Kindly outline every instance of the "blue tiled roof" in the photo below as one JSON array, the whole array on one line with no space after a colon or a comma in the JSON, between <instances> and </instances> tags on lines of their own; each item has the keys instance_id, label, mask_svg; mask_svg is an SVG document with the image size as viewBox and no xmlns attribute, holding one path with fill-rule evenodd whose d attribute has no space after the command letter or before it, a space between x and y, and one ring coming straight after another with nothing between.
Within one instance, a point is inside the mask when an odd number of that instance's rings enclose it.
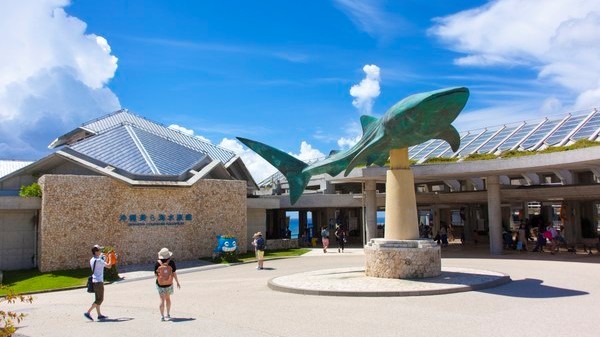
<instances>
[{"instance_id":1,"label":"blue tiled roof","mask_svg":"<svg viewBox=\"0 0 600 337\"><path fill-rule=\"evenodd\" d=\"M204 152L187 147L133 125L123 124L92 137L87 138L66 147L71 151L83 155L97 162L102 163L135 175L174 175L178 176L186 173L192 168L197 169L209 161L207 156Z\"/></svg>"}]
</instances>

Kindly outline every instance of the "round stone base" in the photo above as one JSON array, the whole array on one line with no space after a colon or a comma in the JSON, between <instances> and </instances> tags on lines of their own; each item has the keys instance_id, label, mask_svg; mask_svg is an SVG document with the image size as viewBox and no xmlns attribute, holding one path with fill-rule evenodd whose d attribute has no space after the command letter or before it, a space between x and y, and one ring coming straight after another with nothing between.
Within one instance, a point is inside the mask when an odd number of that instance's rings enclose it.
<instances>
[{"instance_id":1,"label":"round stone base","mask_svg":"<svg viewBox=\"0 0 600 337\"><path fill-rule=\"evenodd\" d=\"M391 240L378 238L372 240L364 247L366 260L366 265L365 272L366 276L384 278L409 279L435 277L441 275L441 253L440 248L432 239L414 240Z\"/></svg>"}]
</instances>

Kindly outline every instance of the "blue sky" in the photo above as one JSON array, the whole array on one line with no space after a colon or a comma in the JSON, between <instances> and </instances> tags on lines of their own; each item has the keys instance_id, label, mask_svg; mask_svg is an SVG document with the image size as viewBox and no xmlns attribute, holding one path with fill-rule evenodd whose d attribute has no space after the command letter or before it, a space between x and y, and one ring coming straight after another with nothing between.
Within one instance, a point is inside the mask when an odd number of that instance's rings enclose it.
<instances>
[{"instance_id":1,"label":"blue sky","mask_svg":"<svg viewBox=\"0 0 600 337\"><path fill-rule=\"evenodd\" d=\"M391 105L410 94L453 86L468 86L472 96L455 124L460 131L597 107L600 100L600 3L592 0L555 0L544 4L523 0L471 1L312 0L298 1L157 1L11 0L0 3L0 37L6 47L0 58L0 159L36 160L49 152L45 147L59 135L88 120L122 108L239 152L258 181L274 170L234 140L237 135L261 141L308 160L330 151L350 146L360 134L359 117L363 114L382 115Z\"/></svg>"}]
</instances>

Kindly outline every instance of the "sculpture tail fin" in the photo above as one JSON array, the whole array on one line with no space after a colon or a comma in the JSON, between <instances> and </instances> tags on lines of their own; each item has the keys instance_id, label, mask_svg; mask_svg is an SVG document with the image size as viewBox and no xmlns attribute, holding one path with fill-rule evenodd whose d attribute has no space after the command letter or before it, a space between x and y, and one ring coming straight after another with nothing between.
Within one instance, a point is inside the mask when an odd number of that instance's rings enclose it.
<instances>
[{"instance_id":1,"label":"sculpture tail fin","mask_svg":"<svg viewBox=\"0 0 600 337\"><path fill-rule=\"evenodd\" d=\"M290 201L293 206L302 194L311 177L309 173L303 172L303 169L309 165L306 163L280 150L259 142L237 136L238 140L258 154L275 167L285 176L288 182L290 190Z\"/></svg>"}]
</instances>

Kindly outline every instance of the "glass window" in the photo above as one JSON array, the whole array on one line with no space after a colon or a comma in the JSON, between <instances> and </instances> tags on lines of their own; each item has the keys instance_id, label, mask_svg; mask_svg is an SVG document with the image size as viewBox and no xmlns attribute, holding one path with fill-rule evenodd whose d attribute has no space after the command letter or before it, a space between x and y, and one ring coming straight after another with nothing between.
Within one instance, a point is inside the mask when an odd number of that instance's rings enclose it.
<instances>
[{"instance_id":1,"label":"glass window","mask_svg":"<svg viewBox=\"0 0 600 337\"><path fill-rule=\"evenodd\" d=\"M595 132L600 128L600 113L595 113L572 137L571 139L576 141L577 140L581 139L588 138Z\"/></svg>"},{"instance_id":2,"label":"glass window","mask_svg":"<svg viewBox=\"0 0 600 337\"><path fill-rule=\"evenodd\" d=\"M557 144L565 138L569 133L573 131L573 129L587 116L583 115L584 116L575 116L570 118L557 129L551 136L547 138L544 142L549 145L553 145Z\"/></svg>"},{"instance_id":3,"label":"glass window","mask_svg":"<svg viewBox=\"0 0 600 337\"><path fill-rule=\"evenodd\" d=\"M520 129L516 132L508 139L502 144L499 146L499 150L502 151L510 150L510 149L521 141L537 124L526 124Z\"/></svg>"},{"instance_id":4,"label":"glass window","mask_svg":"<svg viewBox=\"0 0 600 337\"><path fill-rule=\"evenodd\" d=\"M550 120L545 122L542 126L526 139L520 146L520 147L524 149L528 149L532 147L537 144L540 140L544 139L548 134L560 121L558 120Z\"/></svg>"}]
</instances>

